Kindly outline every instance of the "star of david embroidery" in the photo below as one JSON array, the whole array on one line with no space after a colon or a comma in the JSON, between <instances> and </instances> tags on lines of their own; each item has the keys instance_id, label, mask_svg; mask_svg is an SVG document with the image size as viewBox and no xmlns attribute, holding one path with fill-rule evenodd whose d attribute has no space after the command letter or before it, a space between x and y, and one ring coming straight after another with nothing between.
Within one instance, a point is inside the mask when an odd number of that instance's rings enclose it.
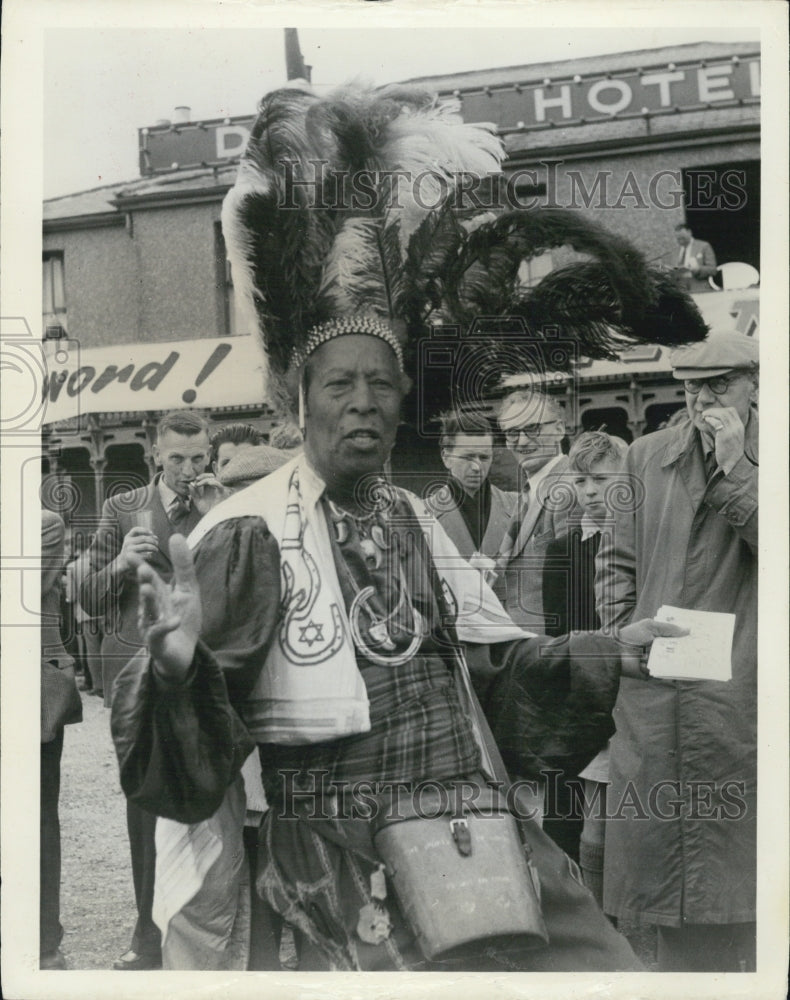
<instances>
[{"instance_id":1,"label":"star of david embroidery","mask_svg":"<svg viewBox=\"0 0 790 1000\"><path fill-rule=\"evenodd\" d=\"M299 628L299 643L306 643L310 648L316 641L323 641L323 624L315 623L312 619L307 625Z\"/></svg>"}]
</instances>

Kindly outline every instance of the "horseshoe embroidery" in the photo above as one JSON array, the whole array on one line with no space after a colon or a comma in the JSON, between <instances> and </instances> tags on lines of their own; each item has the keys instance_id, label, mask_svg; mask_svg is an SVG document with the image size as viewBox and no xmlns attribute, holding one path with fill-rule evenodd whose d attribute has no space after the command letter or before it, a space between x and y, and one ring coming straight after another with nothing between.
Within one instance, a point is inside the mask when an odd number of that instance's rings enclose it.
<instances>
[{"instance_id":1,"label":"horseshoe embroidery","mask_svg":"<svg viewBox=\"0 0 790 1000\"><path fill-rule=\"evenodd\" d=\"M322 578L315 560L302 544L303 525L298 475L295 469L289 485L289 497L281 546L281 575L283 590L281 601L283 620L279 633L279 643L284 654L294 665L314 665L331 658L344 643L343 621L338 605L334 602L318 601L322 594ZM320 608L316 618L316 605ZM329 621L325 616L328 609Z\"/></svg>"},{"instance_id":2,"label":"horseshoe embroidery","mask_svg":"<svg viewBox=\"0 0 790 1000\"><path fill-rule=\"evenodd\" d=\"M422 641L425 626L424 619L420 612L411 603L413 637L407 649L397 654L379 652L373 648L369 639L374 640L388 652L396 648L386 628L386 619L377 618L369 603L369 598L375 594L375 587L369 586L359 591L352 602L349 615L352 638L357 649L367 658L378 665L387 666L399 666L407 662L415 655ZM363 610L371 621L367 631L370 639L365 638L359 617ZM398 608L388 618L394 617Z\"/></svg>"}]
</instances>

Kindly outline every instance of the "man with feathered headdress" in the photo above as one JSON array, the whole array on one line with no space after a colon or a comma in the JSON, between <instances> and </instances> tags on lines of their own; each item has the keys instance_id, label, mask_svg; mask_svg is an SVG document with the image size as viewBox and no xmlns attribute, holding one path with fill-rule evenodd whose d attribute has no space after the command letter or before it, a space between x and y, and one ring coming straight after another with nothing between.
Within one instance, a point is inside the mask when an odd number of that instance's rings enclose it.
<instances>
[{"instance_id":1,"label":"man with feathered headdress","mask_svg":"<svg viewBox=\"0 0 790 1000\"><path fill-rule=\"evenodd\" d=\"M610 712L621 669L639 673L641 647L673 627L643 621L627 627L620 639L584 635L545 643L516 628L479 574L470 570L420 500L384 478L419 340L437 321L465 324L480 313L528 324L540 353L540 330L549 320L572 328L586 354L608 354L614 338L696 340L705 332L688 302L647 271L631 247L561 213L541 214L532 222L513 212L472 225L460 222L448 198L460 173L498 171L503 151L489 128L462 124L455 111L420 92L356 88L322 100L302 90L280 90L265 98L222 219L237 283L269 353L269 396L284 406L298 394L305 451L269 476L212 509L189 538L171 544L176 580L172 590L147 569L141 570L141 618L150 656L133 660L118 683L112 722L125 793L158 814L158 910L167 968L232 968L244 911L239 767L257 742L269 808L260 829L254 906L263 907L281 947L292 929L299 939L302 968L608 970L639 967L631 949L607 922L563 855L529 818L519 825L540 882L547 946L527 950L524 939L470 946L461 958L431 961L408 917L410 899L396 896L357 798L360 785L384 785L409 793L422 783L480 788L503 772L467 681L461 647L472 650L481 691L492 674L513 676L535 689L534 713L583 715L587 729ZM514 281L520 260L539 249L570 242L595 260L524 295ZM251 967L277 967L260 934L251 942ZM540 739L514 763L522 772L542 764ZM349 198L348 179L354 192L372 183L375 196L364 209ZM429 171L419 199L397 182ZM436 385L437 408L452 387Z\"/></svg>"}]
</instances>

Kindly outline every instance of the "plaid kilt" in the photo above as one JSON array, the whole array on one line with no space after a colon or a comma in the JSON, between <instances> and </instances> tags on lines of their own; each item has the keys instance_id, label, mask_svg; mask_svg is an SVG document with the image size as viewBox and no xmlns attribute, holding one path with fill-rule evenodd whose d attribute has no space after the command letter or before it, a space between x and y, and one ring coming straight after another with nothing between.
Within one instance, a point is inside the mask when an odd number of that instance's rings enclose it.
<instances>
[{"instance_id":1,"label":"plaid kilt","mask_svg":"<svg viewBox=\"0 0 790 1000\"><path fill-rule=\"evenodd\" d=\"M371 728L369 732L338 740L304 746L259 745L267 800L276 804L283 799L282 771L291 772L289 779L294 789L312 791L319 773L324 783L414 782L429 778L438 780L466 775L480 770L480 757L471 721L461 708L453 676L439 654L413 657L409 663L393 668L377 666L358 658L370 702Z\"/></svg>"}]
</instances>

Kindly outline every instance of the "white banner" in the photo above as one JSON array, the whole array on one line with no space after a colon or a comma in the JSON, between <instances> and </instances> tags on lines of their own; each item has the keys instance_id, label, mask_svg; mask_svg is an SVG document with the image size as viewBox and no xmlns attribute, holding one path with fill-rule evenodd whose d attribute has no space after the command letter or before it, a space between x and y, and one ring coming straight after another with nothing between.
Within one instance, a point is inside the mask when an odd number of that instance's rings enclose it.
<instances>
[{"instance_id":1,"label":"white banner","mask_svg":"<svg viewBox=\"0 0 790 1000\"><path fill-rule=\"evenodd\" d=\"M44 351L46 373L43 386L44 422L51 423L92 412L166 410L189 407L208 409L219 406L258 404L263 403L263 352L257 337L240 336L82 349L76 341L46 342Z\"/></svg>"}]
</instances>

